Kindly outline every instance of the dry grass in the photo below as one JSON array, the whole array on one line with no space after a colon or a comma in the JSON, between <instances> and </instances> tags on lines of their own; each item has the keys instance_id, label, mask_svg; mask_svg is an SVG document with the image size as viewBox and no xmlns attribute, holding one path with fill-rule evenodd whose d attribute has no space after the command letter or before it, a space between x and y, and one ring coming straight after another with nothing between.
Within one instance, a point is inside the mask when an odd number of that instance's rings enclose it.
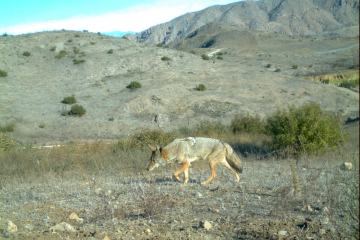
<instances>
[{"instance_id":1,"label":"dry grass","mask_svg":"<svg viewBox=\"0 0 360 240\"><path fill-rule=\"evenodd\" d=\"M359 86L359 71L357 70L346 70L341 72L333 73L323 74L310 77L311 80L318 81L325 84L332 84L349 88Z\"/></svg>"}]
</instances>

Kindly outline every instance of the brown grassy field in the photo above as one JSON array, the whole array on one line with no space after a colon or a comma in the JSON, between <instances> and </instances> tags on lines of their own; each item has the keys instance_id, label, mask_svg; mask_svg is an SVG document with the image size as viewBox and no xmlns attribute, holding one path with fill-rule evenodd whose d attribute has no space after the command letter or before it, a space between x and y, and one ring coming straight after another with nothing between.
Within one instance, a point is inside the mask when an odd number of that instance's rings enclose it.
<instances>
[{"instance_id":1,"label":"brown grassy field","mask_svg":"<svg viewBox=\"0 0 360 240\"><path fill-rule=\"evenodd\" d=\"M124 141L113 143L98 142L85 144L76 142L62 147L47 149L36 149L30 148L0 153L0 219L2 236L12 239L103 239L106 235L111 239L307 239L358 239L359 190L358 123L352 123L343 128L348 135L347 142L342 147L318 156L304 156L298 159L280 158L266 151L265 142L270 140L263 136L246 134L197 133L220 138L232 144L242 156L244 168L240 184L236 183L230 173L220 168L215 182L208 187L203 187L198 183L209 175L207 164L195 162L190 173L190 183L186 186L172 180L171 175L174 165L149 173L144 170L150 154L149 150L132 143L126 143L136 147L124 150ZM51 231L51 227L65 221L74 227L74 231ZM7 220L16 224L19 230L13 234L7 231ZM340 166L345 161L352 162L354 168L349 171L342 170ZM69 219L69 215L74 212L83 219L82 223ZM211 225L211 229L205 229L202 223L207 220ZM249 146L240 148L236 146Z\"/></svg>"}]
</instances>

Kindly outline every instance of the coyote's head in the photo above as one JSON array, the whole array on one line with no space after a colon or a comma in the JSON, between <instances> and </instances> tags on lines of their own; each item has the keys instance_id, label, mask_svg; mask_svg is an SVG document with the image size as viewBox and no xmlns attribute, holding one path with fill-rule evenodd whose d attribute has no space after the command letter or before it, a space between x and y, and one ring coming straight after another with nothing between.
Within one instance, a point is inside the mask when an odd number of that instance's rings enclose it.
<instances>
[{"instance_id":1,"label":"coyote's head","mask_svg":"<svg viewBox=\"0 0 360 240\"><path fill-rule=\"evenodd\" d=\"M156 146L148 145L151 151L152 151L147 168L148 171L151 171L160 166L165 164L164 158L163 160L162 157L162 149L160 146Z\"/></svg>"}]
</instances>

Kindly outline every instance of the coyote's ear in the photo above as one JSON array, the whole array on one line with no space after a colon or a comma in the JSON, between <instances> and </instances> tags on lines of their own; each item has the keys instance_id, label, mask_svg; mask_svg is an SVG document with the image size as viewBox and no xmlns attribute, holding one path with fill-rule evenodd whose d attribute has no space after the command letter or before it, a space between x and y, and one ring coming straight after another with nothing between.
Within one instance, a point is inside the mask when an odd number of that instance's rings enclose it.
<instances>
[{"instance_id":1,"label":"coyote's ear","mask_svg":"<svg viewBox=\"0 0 360 240\"><path fill-rule=\"evenodd\" d=\"M156 151L158 148L159 147L149 144L148 143L148 147L149 147L151 151Z\"/></svg>"}]
</instances>

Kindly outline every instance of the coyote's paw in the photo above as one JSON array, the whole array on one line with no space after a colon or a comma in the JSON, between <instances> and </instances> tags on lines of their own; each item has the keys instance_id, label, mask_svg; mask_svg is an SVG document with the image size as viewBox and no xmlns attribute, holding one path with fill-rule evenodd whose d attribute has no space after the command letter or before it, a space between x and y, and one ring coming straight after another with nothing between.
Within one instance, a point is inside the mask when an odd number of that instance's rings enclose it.
<instances>
[{"instance_id":1,"label":"coyote's paw","mask_svg":"<svg viewBox=\"0 0 360 240\"><path fill-rule=\"evenodd\" d=\"M180 178L178 176L174 175L171 177L176 181L181 182Z\"/></svg>"}]
</instances>

